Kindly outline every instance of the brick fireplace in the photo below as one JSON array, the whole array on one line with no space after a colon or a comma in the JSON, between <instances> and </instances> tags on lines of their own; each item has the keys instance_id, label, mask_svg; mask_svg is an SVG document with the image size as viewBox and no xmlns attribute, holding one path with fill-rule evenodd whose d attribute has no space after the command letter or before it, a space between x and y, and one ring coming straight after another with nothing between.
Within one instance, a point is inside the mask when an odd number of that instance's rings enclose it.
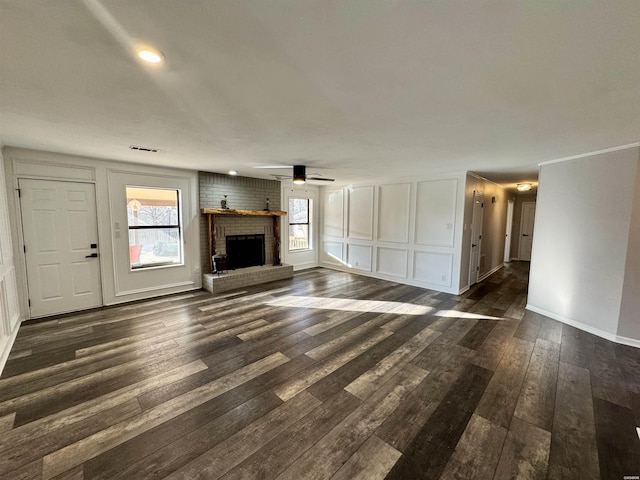
<instances>
[{"instance_id":1,"label":"brick fireplace","mask_svg":"<svg viewBox=\"0 0 640 480\"><path fill-rule=\"evenodd\" d=\"M203 172L199 172L201 219L201 260L203 275L203 287L213 293L281 279L293 277L293 266L275 265L280 263L280 249L275 247L279 237L279 216L286 212L275 213L281 205L280 181L239 177ZM214 253L227 255L227 237L242 236L259 235L264 236L264 265L238 270L230 270L220 275L213 275L211 258ZM227 209L221 209L221 201L227 196ZM264 211L268 199L270 211Z\"/></svg>"}]
</instances>

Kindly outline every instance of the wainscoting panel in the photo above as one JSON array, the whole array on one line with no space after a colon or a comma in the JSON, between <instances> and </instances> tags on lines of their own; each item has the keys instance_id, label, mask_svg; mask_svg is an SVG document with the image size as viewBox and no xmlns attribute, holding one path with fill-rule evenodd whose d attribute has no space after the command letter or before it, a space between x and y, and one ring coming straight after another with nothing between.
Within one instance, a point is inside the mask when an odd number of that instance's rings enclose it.
<instances>
[{"instance_id":1,"label":"wainscoting panel","mask_svg":"<svg viewBox=\"0 0 640 480\"><path fill-rule=\"evenodd\" d=\"M408 250L401 249L382 247L377 247L377 267L376 272L382 274L405 278L407 275Z\"/></svg>"},{"instance_id":2,"label":"wainscoting panel","mask_svg":"<svg viewBox=\"0 0 640 480\"><path fill-rule=\"evenodd\" d=\"M417 251L414 254L414 273L413 277L415 281L446 287L451 286L453 261L453 256L452 254Z\"/></svg>"},{"instance_id":3,"label":"wainscoting panel","mask_svg":"<svg viewBox=\"0 0 640 480\"><path fill-rule=\"evenodd\" d=\"M403 183L399 184L381 185L378 188L378 240L387 242L408 243L409 237L409 216L411 187L411 183Z\"/></svg>"},{"instance_id":4,"label":"wainscoting panel","mask_svg":"<svg viewBox=\"0 0 640 480\"><path fill-rule=\"evenodd\" d=\"M355 187L349 190L348 231L348 238L353 239L373 240L373 204L374 190L373 186L364 186L362 187Z\"/></svg>"},{"instance_id":5,"label":"wainscoting panel","mask_svg":"<svg viewBox=\"0 0 640 480\"><path fill-rule=\"evenodd\" d=\"M323 234L327 236L336 237L344 237L344 194L343 190L333 190L331 191L327 191L323 199L323 220Z\"/></svg>"},{"instance_id":6,"label":"wainscoting panel","mask_svg":"<svg viewBox=\"0 0 640 480\"><path fill-rule=\"evenodd\" d=\"M343 247L343 243L339 242L323 241L323 256L325 262L340 265L344 264Z\"/></svg>"},{"instance_id":7,"label":"wainscoting panel","mask_svg":"<svg viewBox=\"0 0 640 480\"><path fill-rule=\"evenodd\" d=\"M423 245L453 247L456 216L457 179L437 180L418 182L417 187L416 232L416 243Z\"/></svg>"},{"instance_id":8,"label":"wainscoting panel","mask_svg":"<svg viewBox=\"0 0 640 480\"><path fill-rule=\"evenodd\" d=\"M367 271L372 271L372 247L367 245L349 244L347 247L347 262L352 268Z\"/></svg>"}]
</instances>

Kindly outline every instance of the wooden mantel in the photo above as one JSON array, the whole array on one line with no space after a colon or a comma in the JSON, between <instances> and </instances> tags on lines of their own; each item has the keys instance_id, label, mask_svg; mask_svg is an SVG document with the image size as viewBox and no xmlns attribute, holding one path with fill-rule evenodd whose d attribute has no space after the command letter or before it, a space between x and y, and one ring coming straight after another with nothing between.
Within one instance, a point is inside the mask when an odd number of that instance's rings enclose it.
<instances>
[{"instance_id":1,"label":"wooden mantel","mask_svg":"<svg viewBox=\"0 0 640 480\"><path fill-rule=\"evenodd\" d=\"M215 215L259 216L269 216L273 217L274 223L274 248L273 265L277 266L281 265L280 252L280 217L288 214L284 211L262 210L223 209L221 208L202 208L201 213L207 215L208 223L208 244L209 262L212 262L212 257L216 254L215 225Z\"/></svg>"},{"instance_id":2,"label":"wooden mantel","mask_svg":"<svg viewBox=\"0 0 640 480\"><path fill-rule=\"evenodd\" d=\"M233 209L211 208L204 208L201 210L203 214L214 215L231 215L254 216L283 216L288 213L284 211L260 210L251 210Z\"/></svg>"}]
</instances>

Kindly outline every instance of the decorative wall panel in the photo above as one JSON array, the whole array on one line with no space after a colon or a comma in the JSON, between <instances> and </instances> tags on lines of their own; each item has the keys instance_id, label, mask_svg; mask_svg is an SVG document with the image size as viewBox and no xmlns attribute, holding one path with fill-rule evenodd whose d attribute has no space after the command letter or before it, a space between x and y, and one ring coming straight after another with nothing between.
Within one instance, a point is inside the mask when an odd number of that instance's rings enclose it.
<instances>
[{"instance_id":1,"label":"decorative wall panel","mask_svg":"<svg viewBox=\"0 0 640 480\"><path fill-rule=\"evenodd\" d=\"M453 255L449 254L416 251L414 254L414 280L421 282L447 287L451 286L453 259Z\"/></svg>"},{"instance_id":2,"label":"decorative wall panel","mask_svg":"<svg viewBox=\"0 0 640 480\"><path fill-rule=\"evenodd\" d=\"M407 269L408 251L405 249L399 249L383 247L378 247L377 252L377 273L405 278L407 275Z\"/></svg>"},{"instance_id":3,"label":"decorative wall panel","mask_svg":"<svg viewBox=\"0 0 640 480\"><path fill-rule=\"evenodd\" d=\"M417 187L416 230L416 243L423 245L453 247L456 217L457 179L446 179L418 182Z\"/></svg>"},{"instance_id":4,"label":"decorative wall panel","mask_svg":"<svg viewBox=\"0 0 640 480\"><path fill-rule=\"evenodd\" d=\"M340 242L336 242L325 241L323 244L323 256L325 261L331 263L336 263L340 264L343 263L343 244Z\"/></svg>"},{"instance_id":5,"label":"decorative wall panel","mask_svg":"<svg viewBox=\"0 0 640 480\"><path fill-rule=\"evenodd\" d=\"M338 237L344 237L344 194L343 190L334 190L332 191L327 191L324 197L323 210L324 213L323 234L327 236Z\"/></svg>"},{"instance_id":6,"label":"decorative wall panel","mask_svg":"<svg viewBox=\"0 0 640 480\"><path fill-rule=\"evenodd\" d=\"M352 268L367 271L371 271L372 247L365 245L349 244L347 247L347 262Z\"/></svg>"},{"instance_id":7,"label":"decorative wall panel","mask_svg":"<svg viewBox=\"0 0 640 480\"><path fill-rule=\"evenodd\" d=\"M382 185L378 187L378 231L377 236L378 240L388 242L407 243L409 239L409 217L411 186L409 183L398 184Z\"/></svg>"},{"instance_id":8,"label":"decorative wall panel","mask_svg":"<svg viewBox=\"0 0 640 480\"><path fill-rule=\"evenodd\" d=\"M373 240L373 200L374 190L372 186L365 186L363 187L355 187L349 190L348 238L352 239L356 239Z\"/></svg>"}]
</instances>

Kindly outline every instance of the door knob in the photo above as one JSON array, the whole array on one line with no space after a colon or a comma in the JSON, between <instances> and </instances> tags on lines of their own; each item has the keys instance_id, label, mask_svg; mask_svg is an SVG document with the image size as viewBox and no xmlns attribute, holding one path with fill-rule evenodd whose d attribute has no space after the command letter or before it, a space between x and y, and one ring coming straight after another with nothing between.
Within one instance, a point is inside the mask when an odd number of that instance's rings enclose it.
<instances>
[{"instance_id":1,"label":"door knob","mask_svg":"<svg viewBox=\"0 0 640 480\"><path fill-rule=\"evenodd\" d=\"M523 237L527 237L530 235L526 234L522 234Z\"/></svg>"},{"instance_id":2,"label":"door knob","mask_svg":"<svg viewBox=\"0 0 640 480\"><path fill-rule=\"evenodd\" d=\"M472 244L472 247L476 247L479 245L476 244Z\"/></svg>"},{"instance_id":3,"label":"door knob","mask_svg":"<svg viewBox=\"0 0 640 480\"><path fill-rule=\"evenodd\" d=\"M97 253L93 253L84 257L87 258L97 258L98 256L98 254Z\"/></svg>"}]
</instances>

